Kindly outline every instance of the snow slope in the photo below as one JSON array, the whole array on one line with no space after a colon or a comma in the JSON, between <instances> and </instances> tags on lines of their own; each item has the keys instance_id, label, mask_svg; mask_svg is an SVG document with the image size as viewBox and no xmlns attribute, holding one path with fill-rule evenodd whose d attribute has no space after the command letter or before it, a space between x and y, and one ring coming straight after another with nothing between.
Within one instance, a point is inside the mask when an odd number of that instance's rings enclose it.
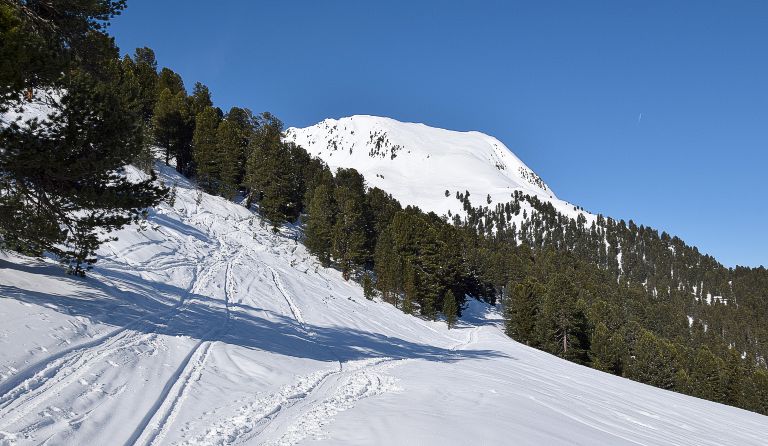
<instances>
[{"instance_id":1,"label":"snow slope","mask_svg":"<svg viewBox=\"0 0 768 446\"><path fill-rule=\"evenodd\" d=\"M327 120L306 128L288 128L284 138L303 147L312 155L323 159L334 171L339 167L356 169L364 176L369 186L378 187L390 193L403 204L415 205L427 212L432 211L439 215L463 214L461 202L456 199L456 192L469 191L473 206L487 206L487 195L491 196L492 206L510 201L513 191L518 190L553 203L557 210L574 218L578 214L573 205L559 199L543 180L497 139L479 132L460 132L431 127L416 123L404 123L388 118L362 115Z\"/></svg>"},{"instance_id":2,"label":"snow slope","mask_svg":"<svg viewBox=\"0 0 768 446\"><path fill-rule=\"evenodd\" d=\"M53 264L3 253L0 263L0 445L48 444L83 445L211 445L234 444L273 445L359 445L640 444L765 445L768 417L650 387L560 360L512 341L501 332L497 311L474 302L457 329L405 315L388 304L364 299L359 285L344 281L338 271L322 268L295 239L297 234L289 228L276 235L244 207L198 192L170 169L160 167L163 181L179 183L176 204L160 206L143 225L119 231L119 240L103 245L96 269L84 280L67 276Z\"/></svg>"}]
</instances>

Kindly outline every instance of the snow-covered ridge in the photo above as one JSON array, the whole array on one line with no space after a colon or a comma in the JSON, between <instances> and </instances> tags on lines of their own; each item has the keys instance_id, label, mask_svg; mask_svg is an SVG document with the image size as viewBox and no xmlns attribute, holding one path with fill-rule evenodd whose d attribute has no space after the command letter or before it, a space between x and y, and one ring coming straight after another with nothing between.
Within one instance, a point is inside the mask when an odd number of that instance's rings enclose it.
<instances>
[{"instance_id":1,"label":"snow-covered ridge","mask_svg":"<svg viewBox=\"0 0 768 446\"><path fill-rule=\"evenodd\" d=\"M430 127L424 124L400 122L390 118L362 115L327 120L305 128L288 128L284 138L303 147L312 155L321 158L334 170L340 167L357 169L364 177L369 186L378 187L390 193L404 205L415 205L428 212L432 211L440 215L463 213L461 204L455 194L469 191L473 206L486 206L489 194L493 205L510 201L514 190L552 202L561 213L575 217L573 206L559 199L543 180L500 141L493 137L476 131L462 132Z\"/></svg>"}]
</instances>

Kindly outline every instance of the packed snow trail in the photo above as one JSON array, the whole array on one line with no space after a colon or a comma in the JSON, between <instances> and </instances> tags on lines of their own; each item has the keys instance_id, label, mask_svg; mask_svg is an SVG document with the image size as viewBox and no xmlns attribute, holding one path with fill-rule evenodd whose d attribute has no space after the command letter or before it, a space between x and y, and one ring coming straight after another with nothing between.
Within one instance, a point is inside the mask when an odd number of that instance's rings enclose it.
<instances>
[{"instance_id":1,"label":"packed snow trail","mask_svg":"<svg viewBox=\"0 0 768 446\"><path fill-rule=\"evenodd\" d=\"M167 184L178 183L175 206L162 205L140 225L120 230L119 239L104 244L96 269L84 280L67 276L50 263L0 253L0 444L128 445L323 444L331 445L600 444L765 444L768 417L645 386L557 359L514 342L503 334L497 310L472 301L455 328L406 315L385 302L365 300L359 285L343 280L340 272L320 266L296 240L296 229L287 227L277 235L248 209L220 198L198 194L193 185L161 165L161 179Z\"/></svg>"},{"instance_id":2,"label":"packed snow trail","mask_svg":"<svg viewBox=\"0 0 768 446\"><path fill-rule=\"evenodd\" d=\"M286 446L296 444L305 438L322 436L324 426L333 421L333 417L339 413L351 408L360 400L385 393L400 391L395 378L384 373L396 361L391 358L380 358L378 359L357 361L349 364L343 374L337 374L330 379L324 380L314 391L290 406L288 410L280 412L282 416L275 421L271 420L259 434L259 444Z\"/></svg>"},{"instance_id":3,"label":"packed snow trail","mask_svg":"<svg viewBox=\"0 0 768 446\"><path fill-rule=\"evenodd\" d=\"M166 385L160 397L126 444L149 445L158 444L165 436L187 396L190 389L190 385L199 380L213 342L209 340L216 334L227 329L231 315L229 306L230 296L233 292L231 272L232 264L241 256L230 249L226 244L225 237L220 237L218 247L215 254L214 264L219 265L227 258L232 257L233 260L226 262L224 277L223 296L226 314L224 322L213 326L190 351L177 370ZM197 280L192 288L193 293L200 292L210 278L207 274L202 280ZM213 271L212 267L209 272Z\"/></svg>"}]
</instances>

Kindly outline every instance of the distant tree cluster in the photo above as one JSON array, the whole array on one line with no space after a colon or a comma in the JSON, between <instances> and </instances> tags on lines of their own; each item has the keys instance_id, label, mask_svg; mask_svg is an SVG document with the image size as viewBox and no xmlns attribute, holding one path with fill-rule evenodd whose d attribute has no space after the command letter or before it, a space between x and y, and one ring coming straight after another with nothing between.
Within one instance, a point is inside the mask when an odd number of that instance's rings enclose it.
<instances>
[{"instance_id":1,"label":"distant tree cluster","mask_svg":"<svg viewBox=\"0 0 768 446\"><path fill-rule=\"evenodd\" d=\"M466 218L454 217L454 224L482 235L483 253L478 271L484 281L493 285L504 306L508 334L519 341L576 362L652 385L768 414L768 371L766 365L768 350L768 272L763 268L726 268L681 240L650 228L599 216L589 226L583 214L574 219L557 212L552 204L517 191L512 196L512 201L491 207L471 207L467 193L456 193L466 212Z\"/></svg>"},{"instance_id":2,"label":"distant tree cluster","mask_svg":"<svg viewBox=\"0 0 768 446\"><path fill-rule=\"evenodd\" d=\"M476 236L471 232L454 227L432 213L426 214L413 207L402 208L399 202L378 188L366 188L363 177L353 169L339 169L334 176L325 168L312 189L308 189L305 243L310 251L317 256L324 265L336 264L348 280L356 271L362 274L363 283L370 282L366 295L372 298L377 291L388 302L410 314L417 313L430 319L442 312L450 326L454 324L468 295L493 300L492 290L473 275L469 256L465 256L468 246L474 243Z\"/></svg>"}]
</instances>

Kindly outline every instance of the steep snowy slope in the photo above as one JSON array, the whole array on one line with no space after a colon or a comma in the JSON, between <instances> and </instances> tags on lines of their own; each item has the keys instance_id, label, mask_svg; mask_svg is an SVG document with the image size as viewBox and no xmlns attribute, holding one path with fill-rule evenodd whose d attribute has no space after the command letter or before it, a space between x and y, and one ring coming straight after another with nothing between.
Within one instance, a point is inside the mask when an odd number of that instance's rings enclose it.
<instances>
[{"instance_id":1,"label":"steep snowy slope","mask_svg":"<svg viewBox=\"0 0 768 446\"><path fill-rule=\"evenodd\" d=\"M378 187L390 193L403 204L416 205L428 212L433 211L439 215L463 213L461 204L456 198L456 192L470 191L470 200L474 206L487 205L487 195L491 196L492 204L510 202L512 191L518 190L551 202L564 214L576 216L573 206L557 198L544 181L497 139L479 132L460 132L430 127L423 124L400 122L389 118L359 115L338 119L327 119L311 127L286 129L286 139L304 147L309 153L322 159L334 170L339 167L354 168L363 174L369 186Z\"/></svg>"},{"instance_id":2,"label":"steep snowy slope","mask_svg":"<svg viewBox=\"0 0 768 446\"><path fill-rule=\"evenodd\" d=\"M53 264L3 254L0 266L0 444L98 445L165 444L210 445L233 444L421 445L512 444L654 444L737 445L765 444L768 417L642 385L582 367L515 343L502 333L495 309L473 304L456 330L406 315L386 303L364 300L360 286L344 281L338 271L322 268L295 239L291 229L276 235L244 207L199 192L168 168L160 173L166 183L179 183L175 206L161 205L141 227L127 228L101 250L98 266L86 280L66 276Z\"/></svg>"}]
</instances>

